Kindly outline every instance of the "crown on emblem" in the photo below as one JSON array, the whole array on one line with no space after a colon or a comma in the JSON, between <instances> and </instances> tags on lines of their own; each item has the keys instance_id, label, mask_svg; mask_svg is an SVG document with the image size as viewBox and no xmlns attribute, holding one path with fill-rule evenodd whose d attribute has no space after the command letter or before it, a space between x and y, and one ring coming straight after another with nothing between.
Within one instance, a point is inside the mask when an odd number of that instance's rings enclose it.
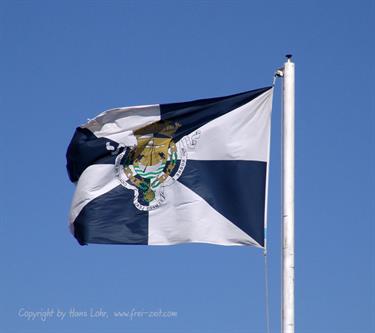
<instances>
[{"instance_id":1,"label":"crown on emblem","mask_svg":"<svg viewBox=\"0 0 375 333\"><path fill-rule=\"evenodd\" d=\"M172 136L181 126L182 125L177 122L167 121L158 121L160 122L153 123L136 130L134 133L136 136L140 136L147 135L151 134L164 137L172 137Z\"/></svg>"}]
</instances>

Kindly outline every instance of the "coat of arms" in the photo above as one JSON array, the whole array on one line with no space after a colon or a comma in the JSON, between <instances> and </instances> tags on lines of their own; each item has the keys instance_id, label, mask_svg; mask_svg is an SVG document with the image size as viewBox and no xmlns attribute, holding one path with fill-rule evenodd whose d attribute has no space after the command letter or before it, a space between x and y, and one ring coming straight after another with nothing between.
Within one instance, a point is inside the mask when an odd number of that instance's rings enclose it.
<instances>
[{"instance_id":1,"label":"coat of arms","mask_svg":"<svg viewBox=\"0 0 375 333\"><path fill-rule=\"evenodd\" d=\"M117 176L123 186L134 191L134 204L137 209L142 210L151 210L157 208L165 199L164 190L164 186L172 185L174 181L181 175L186 165L187 149L195 146L200 133L196 132L192 135L185 137L176 144L172 137L181 125L179 123L170 121L159 121L134 131L137 143L132 147L124 147L124 150L117 156L115 166Z\"/></svg>"}]
</instances>

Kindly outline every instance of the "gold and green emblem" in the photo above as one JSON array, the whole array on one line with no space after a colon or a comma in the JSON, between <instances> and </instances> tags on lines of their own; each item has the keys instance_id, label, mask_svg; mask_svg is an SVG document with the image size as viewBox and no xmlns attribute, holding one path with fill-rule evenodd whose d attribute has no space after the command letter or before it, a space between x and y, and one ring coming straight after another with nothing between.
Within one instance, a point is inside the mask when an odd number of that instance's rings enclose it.
<instances>
[{"instance_id":1,"label":"gold and green emblem","mask_svg":"<svg viewBox=\"0 0 375 333\"><path fill-rule=\"evenodd\" d=\"M160 121L134 131L134 135L137 143L134 147L125 147L125 150L117 156L115 165L118 178L123 186L134 191L134 205L141 210L149 210L157 208L164 201L165 197L163 189L167 183L176 179L181 175L186 163L186 146L177 144L173 140L173 136L180 126L178 122L164 121Z\"/></svg>"}]
</instances>

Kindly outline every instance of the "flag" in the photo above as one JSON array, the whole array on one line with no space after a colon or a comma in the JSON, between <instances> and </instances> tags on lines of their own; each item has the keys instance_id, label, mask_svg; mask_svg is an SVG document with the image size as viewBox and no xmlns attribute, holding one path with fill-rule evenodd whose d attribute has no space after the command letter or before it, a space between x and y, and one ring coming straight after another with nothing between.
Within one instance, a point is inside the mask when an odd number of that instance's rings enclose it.
<instances>
[{"instance_id":1,"label":"flag","mask_svg":"<svg viewBox=\"0 0 375 333\"><path fill-rule=\"evenodd\" d=\"M249 245L264 248L266 217L270 127L273 87L266 87L229 96L177 103L115 108L104 112L76 129L67 151L67 168L70 179L76 186L70 213L70 227L75 237L82 246L89 243L106 244L130 244L163 245L194 242L227 245Z\"/></svg>"}]
</instances>

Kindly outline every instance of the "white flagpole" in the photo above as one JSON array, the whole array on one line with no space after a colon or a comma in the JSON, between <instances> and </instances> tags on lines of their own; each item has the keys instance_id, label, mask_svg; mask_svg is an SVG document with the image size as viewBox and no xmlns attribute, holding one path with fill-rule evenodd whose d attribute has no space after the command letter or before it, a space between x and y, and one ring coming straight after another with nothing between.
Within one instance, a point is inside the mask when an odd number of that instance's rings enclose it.
<instances>
[{"instance_id":1,"label":"white flagpole","mask_svg":"<svg viewBox=\"0 0 375 333\"><path fill-rule=\"evenodd\" d=\"M287 55L287 60L284 64L283 73L283 109L282 126L283 130L282 141L282 237L282 327L282 333L294 333L295 329L294 317L294 273L295 269L294 264L294 146L295 137L294 133L295 111L295 66L291 59L292 55Z\"/></svg>"}]
</instances>

